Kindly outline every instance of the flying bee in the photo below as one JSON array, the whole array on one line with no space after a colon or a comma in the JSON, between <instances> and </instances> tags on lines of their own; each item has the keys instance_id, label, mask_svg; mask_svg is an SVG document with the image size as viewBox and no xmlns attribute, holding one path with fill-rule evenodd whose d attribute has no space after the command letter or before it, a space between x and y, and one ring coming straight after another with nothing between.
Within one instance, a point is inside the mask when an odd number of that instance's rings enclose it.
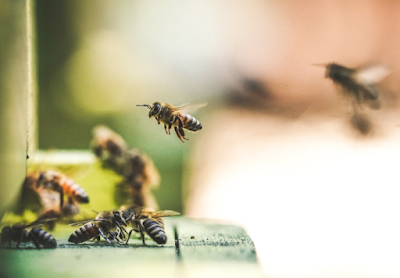
<instances>
[{"instance_id":1,"label":"flying bee","mask_svg":"<svg viewBox=\"0 0 400 278\"><path fill-rule=\"evenodd\" d=\"M187 105L183 105L175 107L171 105L166 103L154 102L151 106L146 104L136 106L144 106L150 109L149 114L149 118L154 117L159 124L163 122L166 133L170 135L170 129L173 127L179 139L183 142L183 140L190 140L185 137L184 129L194 132L202 129L201 123L195 118L185 111L197 109L205 106L207 104Z\"/></svg>"},{"instance_id":2,"label":"flying bee","mask_svg":"<svg viewBox=\"0 0 400 278\"><path fill-rule=\"evenodd\" d=\"M41 249L41 245L45 248L57 248L57 243L53 236L49 233L34 226L41 226L44 222L53 220L55 219L42 219L33 222L29 224L21 223L17 223L11 226L6 226L2 228L1 237L1 244L6 244L4 243L9 242L10 247L12 242L16 242L16 248L19 248L21 242L32 242L37 249Z\"/></svg>"},{"instance_id":3,"label":"flying bee","mask_svg":"<svg viewBox=\"0 0 400 278\"><path fill-rule=\"evenodd\" d=\"M355 100L358 105L362 104L366 102L370 102L370 106L376 104L372 102L379 100L379 91L376 84L379 82L389 74L389 70L383 66L375 66L356 68L354 69L345 67L335 63L330 63L322 66L326 66L326 72L325 77L331 79L335 83L341 86L344 90L345 96L348 96Z\"/></svg>"},{"instance_id":4,"label":"flying bee","mask_svg":"<svg viewBox=\"0 0 400 278\"><path fill-rule=\"evenodd\" d=\"M134 205L130 206L122 206L122 209L131 213L135 216L129 221L133 228L129 233L126 243L127 244L130 238L132 231L139 232L144 246L146 245L145 240L145 232L158 244L166 244L167 238L165 231L164 222L162 218L163 217L180 215L180 213L170 210L156 211L150 208L146 207L138 207Z\"/></svg>"},{"instance_id":5,"label":"flying bee","mask_svg":"<svg viewBox=\"0 0 400 278\"><path fill-rule=\"evenodd\" d=\"M111 211L105 211L98 213L95 219L88 220L74 223L69 225L74 226L83 225L72 233L67 241L77 244L90 240L95 240L100 241L100 236L104 238L108 243L112 243L111 240L113 240L119 244L119 238L124 239L127 232L123 226L127 226L127 221L131 221L133 214L131 213L119 210L115 210Z\"/></svg>"}]
</instances>

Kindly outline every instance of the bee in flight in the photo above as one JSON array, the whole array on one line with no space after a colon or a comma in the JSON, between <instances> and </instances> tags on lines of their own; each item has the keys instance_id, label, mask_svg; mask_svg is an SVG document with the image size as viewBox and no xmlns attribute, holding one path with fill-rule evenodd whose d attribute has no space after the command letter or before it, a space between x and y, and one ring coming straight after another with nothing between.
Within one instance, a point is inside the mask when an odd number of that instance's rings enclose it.
<instances>
[{"instance_id":1,"label":"bee in flight","mask_svg":"<svg viewBox=\"0 0 400 278\"><path fill-rule=\"evenodd\" d=\"M146 245L145 240L145 232L158 244L166 244L167 238L165 231L164 222L162 218L163 217L180 215L180 213L170 210L156 211L150 208L146 207L138 207L133 205L131 206L122 206L122 209L134 214L134 216L130 222L133 228L129 233L126 243L127 244L133 231L140 233L143 245Z\"/></svg>"},{"instance_id":2,"label":"bee in flight","mask_svg":"<svg viewBox=\"0 0 400 278\"><path fill-rule=\"evenodd\" d=\"M115 210L111 211L105 211L98 213L95 219L88 220L74 223L69 226L74 226L83 225L72 233L67 241L77 244L90 240L95 240L100 241L100 236L104 238L108 243L112 243L111 240L113 240L119 244L119 238L125 239L125 232L127 235L127 232L123 226L127 226L127 221L130 221L133 216L131 213L119 210Z\"/></svg>"},{"instance_id":3,"label":"bee in flight","mask_svg":"<svg viewBox=\"0 0 400 278\"><path fill-rule=\"evenodd\" d=\"M379 97L380 93L377 84L379 82L389 74L389 70L385 67L380 65L356 68L350 68L334 63L331 63L323 65L318 65L326 67L325 77L331 79L334 83L339 85L342 87L343 95L351 101L354 113L351 117L351 125L363 135L370 133L372 126L370 119L365 113L360 112L364 104L368 105L371 109L379 109L380 107Z\"/></svg>"},{"instance_id":4,"label":"bee in flight","mask_svg":"<svg viewBox=\"0 0 400 278\"><path fill-rule=\"evenodd\" d=\"M16 242L16 248L19 248L21 242L27 243L28 242L32 242L37 249L41 249L41 245L45 248L57 248L57 243L53 236L49 233L37 227L41 225L45 222L55 220L53 219L42 219L33 222L29 224L21 223L17 223L10 226L6 226L2 228L1 237L1 243L2 245L8 242L11 247L11 242Z\"/></svg>"},{"instance_id":5,"label":"bee in flight","mask_svg":"<svg viewBox=\"0 0 400 278\"><path fill-rule=\"evenodd\" d=\"M341 86L344 90L345 96L350 96L360 105L366 102L377 101L379 97L379 91L376 84L388 75L389 71L386 67L377 65L368 67L354 68L354 69L345 67L336 63L331 63L324 65L319 65L327 67L325 77L331 79L335 83Z\"/></svg>"},{"instance_id":6,"label":"bee in flight","mask_svg":"<svg viewBox=\"0 0 400 278\"><path fill-rule=\"evenodd\" d=\"M150 109L149 114L149 118L154 117L159 124L163 122L166 133L170 135L170 129L173 127L179 139L183 142L183 140L190 140L185 137L184 129L194 132L202 129L201 123L195 118L186 112L190 110L195 110L202 107L206 106L208 104L183 105L175 107L171 105L166 103L155 102L151 105L144 104L136 106L144 106Z\"/></svg>"}]
</instances>

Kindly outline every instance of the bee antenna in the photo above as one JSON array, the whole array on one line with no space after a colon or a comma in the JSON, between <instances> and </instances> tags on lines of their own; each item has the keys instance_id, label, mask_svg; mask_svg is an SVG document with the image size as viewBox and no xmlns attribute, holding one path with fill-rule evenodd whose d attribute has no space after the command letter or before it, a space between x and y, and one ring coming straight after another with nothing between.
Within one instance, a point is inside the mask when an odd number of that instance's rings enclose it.
<instances>
[{"instance_id":1,"label":"bee antenna","mask_svg":"<svg viewBox=\"0 0 400 278\"><path fill-rule=\"evenodd\" d=\"M142 104L144 105L135 105L138 106L143 106L148 108L151 109L151 106L146 104Z\"/></svg>"}]
</instances>

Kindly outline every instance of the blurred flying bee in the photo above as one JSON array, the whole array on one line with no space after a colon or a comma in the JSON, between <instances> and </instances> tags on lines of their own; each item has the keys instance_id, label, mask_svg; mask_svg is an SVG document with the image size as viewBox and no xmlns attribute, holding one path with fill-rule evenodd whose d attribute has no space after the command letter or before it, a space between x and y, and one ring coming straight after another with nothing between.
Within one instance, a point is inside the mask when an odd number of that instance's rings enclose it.
<instances>
[{"instance_id":1,"label":"blurred flying bee","mask_svg":"<svg viewBox=\"0 0 400 278\"><path fill-rule=\"evenodd\" d=\"M93 129L93 138L91 142L91 147L96 156L102 161L104 167L110 167L120 175L123 171L125 160L125 154L127 150L127 147L125 142L121 136L110 129L104 126L98 126Z\"/></svg>"},{"instance_id":2,"label":"blurred flying bee","mask_svg":"<svg viewBox=\"0 0 400 278\"><path fill-rule=\"evenodd\" d=\"M124 181L118 184L115 194L116 202L120 204L127 203L134 203L143 206L157 207L156 201L150 191L150 187L158 185L160 178L157 170L151 158L143 152L135 148L129 149L122 137L108 128L103 126L99 126L94 129L94 137L92 141L92 148L95 154L102 162L102 166L106 168L110 168L116 173L124 178Z\"/></svg>"},{"instance_id":3,"label":"blurred flying bee","mask_svg":"<svg viewBox=\"0 0 400 278\"><path fill-rule=\"evenodd\" d=\"M6 244L4 243L9 242L10 247L12 242L16 242L16 248L19 248L21 242L25 243L30 242L34 244L37 249L40 249L42 245L45 248L57 248L57 243L53 236L49 233L34 226L39 226L46 222L55 219L41 219L33 222L29 224L21 223L17 223L11 226L6 226L2 228L1 237L1 244Z\"/></svg>"},{"instance_id":4,"label":"blurred flying bee","mask_svg":"<svg viewBox=\"0 0 400 278\"><path fill-rule=\"evenodd\" d=\"M383 66L374 66L351 69L335 63L330 63L325 65L326 69L325 77L331 79L335 83L339 85L343 88L345 95L351 97L359 105L369 101L371 107L376 106L373 102L378 100L379 96L379 91L376 84L379 82L389 74L389 70Z\"/></svg>"},{"instance_id":5,"label":"blurred flying bee","mask_svg":"<svg viewBox=\"0 0 400 278\"><path fill-rule=\"evenodd\" d=\"M185 137L184 129L194 132L202 129L201 123L195 118L187 113L188 110L194 110L205 106L207 104L187 105L183 105L175 107L171 105L166 103L154 102L151 106L146 104L136 106L144 106L150 109L149 114L149 118L154 117L159 124L163 122L166 133L170 135L170 129L173 127L179 139L183 142L183 140L190 140Z\"/></svg>"},{"instance_id":6,"label":"blurred flying bee","mask_svg":"<svg viewBox=\"0 0 400 278\"><path fill-rule=\"evenodd\" d=\"M131 213L119 210L115 210L111 211L105 211L98 213L95 219L88 220L74 223L69 226L74 226L83 225L72 233L67 241L77 244L90 240L95 240L100 241L100 236L104 238L108 243L112 243L111 240L113 240L118 243L120 242L118 238L124 239L127 232L123 226L127 226L127 222L132 220L133 214Z\"/></svg>"},{"instance_id":7,"label":"blurred flying bee","mask_svg":"<svg viewBox=\"0 0 400 278\"><path fill-rule=\"evenodd\" d=\"M146 245L145 240L145 232L158 244L166 244L167 238L165 231L164 222L162 218L163 217L180 215L180 213L170 210L156 211L150 208L146 207L138 207L133 205L131 206L122 206L121 209L130 212L134 215L130 222L133 228L129 233L126 243L127 244L133 231L140 233L141 238L144 246Z\"/></svg>"},{"instance_id":8,"label":"blurred flying bee","mask_svg":"<svg viewBox=\"0 0 400 278\"><path fill-rule=\"evenodd\" d=\"M380 107L379 97L380 93L377 84L379 82L389 74L389 70L383 66L375 66L355 68L355 69L345 67L335 63L328 63L330 64L321 65L326 67L326 72L325 77L331 79L334 83L339 85L342 87L343 95L351 100L354 113L351 117L350 120L352 127L362 134L365 135L369 133L372 129L372 124L370 118L364 113L360 112L362 105L366 104L373 109L379 109Z\"/></svg>"}]
</instances>

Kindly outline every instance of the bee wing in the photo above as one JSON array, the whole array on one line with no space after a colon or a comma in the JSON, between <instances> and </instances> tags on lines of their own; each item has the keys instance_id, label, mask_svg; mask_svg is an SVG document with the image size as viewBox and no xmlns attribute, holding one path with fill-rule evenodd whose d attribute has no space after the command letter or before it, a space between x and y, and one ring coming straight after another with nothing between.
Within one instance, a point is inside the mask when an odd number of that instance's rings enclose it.
<instances>
[{"instance_id":1,"label":"bee wing","mask_svg":"<svg viewBox=\"0 0 400 278\"><path fill-rule=\"evenodd\" d=\"M374 84L379 82L383 79L390 73L389 69L385 66L379 65L375 66L372 66L359 69L356 73L355 76L356 81L361 84Z\"/></svg>"},{"instance_id":2,"label":"bee wing","mask_svg":"<svg viewBox=\"0 0 400 278\"><path fill-rule=\"evenodd\" d=\"M379 92L378 88L374 85L379 82L384 78L390 73L387 67L383 66L372 66L370 67L363 68L357 71L355 75L355 79L359 85L360 89L365 93L367 98L375 100L378 98Z\"/></svg>"},{"instance_id":3,"label":"bee wing","mask_svg":"<svg viewBox=\"0 0 400 278\"><path fill-rule=\"evenodd\" d=\"M39 195L40 201L42 205L45 209L52 208L58 208L60 205L60 195L58 192L41 187L37 189L37 194Z\"/></svg>"},{"instance_id":4,"label":"bee wing","mask_svg":"<svg viewBox=\"0 0 400 278\"><path fill-rule=\"evenodd\" d=\"M176 212L172 210L165 210L163 211L159 211L152 215L152 217L161 217L176 216L181 214L178 212Z\"/></svg>"},{"instance_id":5,"label":"bee wing","mask_svg":"<svg viewBox=\"0 0 400 278\"><path fill-rule=\"evenodd\" d=\"M179 111L185 113L194 113L199 109L203 107L207 106L208 103L206 102L202 103L192 104L183 104L178 106L172 109L175 111Z\"/></svg>"},{"instance_id":6,"label":"bee wing","mask_svg":"<svg viewBox=\"0 0 400 278\"><path fill-rule=\"evenodd\" d=\"M52 221L57 220L57 218L42 218L44 219L39 219L26 225L26 227L41 226L46 223Z\"/></svg>"},{"instance_id":7,"label":"bee wing","mask_svg":"<svg viewBox=\"0 0 400 278\"><path fill-rule=\"evenodd\" d=\"M77 222L75 222L68 225L70 226L81 226L89 222L98 221L103 221L108 219L104 218L99 218L97 219L93 219L85 220Z\"/></svg>"}]
</instances>

